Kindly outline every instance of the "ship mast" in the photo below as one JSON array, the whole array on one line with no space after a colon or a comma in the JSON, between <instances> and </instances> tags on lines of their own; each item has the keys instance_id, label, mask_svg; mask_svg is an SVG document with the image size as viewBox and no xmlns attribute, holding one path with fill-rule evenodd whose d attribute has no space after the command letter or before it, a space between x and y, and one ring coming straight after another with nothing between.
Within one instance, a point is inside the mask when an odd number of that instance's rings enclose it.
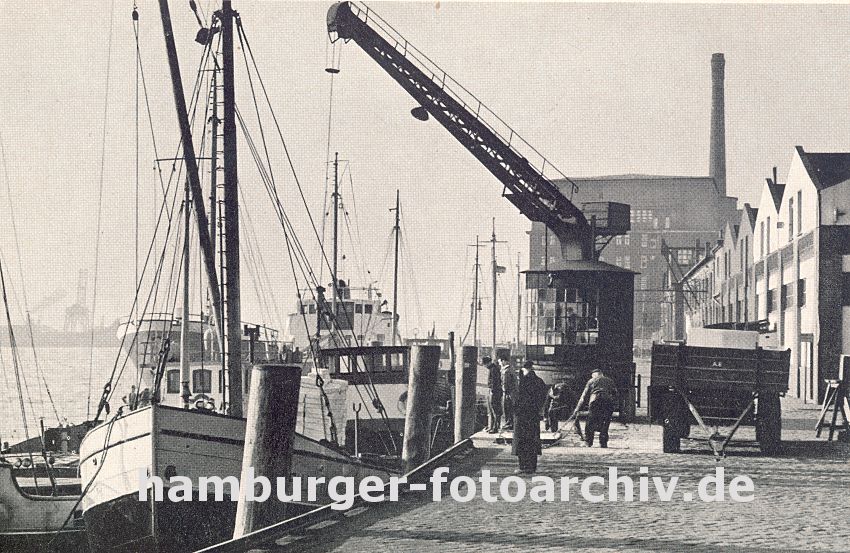
<instances>
[{"instance_id":1,"label":"ship mast","mask_svg":"<svg viewBox=\"0 0 850 553\"><path fill-rule=\"evenodd\" d=\"M479 237L477 234L475 244L475 259L473 291L472 313L473 323L473 344L476 348L478 345L478 321L479 299L478 295L479 263L479 252L480 242Z\"/></svg>"},{"instance_id":2,"label":"ship mast","mask_svg":"<svg viewBox=\"0 0 850 553\"><path fill-rule=\"evenodd\" d=\"M505 243L504 241L497 241L495 231L495 216L492 220L491 248L492 258L492 347L492 360L496 360L497 323L497 275L505 271L504 267L497 266L496 253L496 244Z\"/></svg>"},{"instance_id":3,"label":"ship mast","mask_svg":"<svg viewBox=\"0 0 850 553\"><path fill-rule=\"evenodd\" d=\"M521 332L522 308L522 293L521 284L520 261L520 254L518 251L517 256L517 262L516 266L517 272L517 311L516 334L516 351L515 356L519 352Z\"/></svg>"},{"instance_id":4,"label":"ship mast","mask_svg":"<svg viewBox=\"0 0 850 553\"><path fill-rule=\"evenodd\" d=\"M223 147L224 173L224 240L225 256L227 361L229 414L241 418L243 409L242 392L241 317L240 290L240 263L239 240L238 186L235 102L233 22L237 15L230 0L224 0L218 16L221 23L223 58Z\"/></svg>"},{"instance_id":5,"label":"ship mast","mask_svg":"<svg viewBox=\"0 0 850 553\"><path fill-rule=\"evenodd\" d=\"M332 334L336 327L336 319L338 312L337 306L338 294L338 212L339 196L338 153L336 151L334 161L334 181L333 204L333 258L332 281L332 304L331 329Z\"/></svg>"},{"instance_id":6,"label":"ship mast","mask_svg":"<svg viewBox=\"0 0 850 553\"><path fill-rule=\"evenodd\" d=\"M400 232L399 209L399 192L397 188L395 210L395 223L394 228L395 240L394 249L395 247L394 262L393 293L392 324L392 345L396 346L397 326L398 317L397 313L398 285L398 272L399 250L399 236Z\"/></svg>"}]
</instances>

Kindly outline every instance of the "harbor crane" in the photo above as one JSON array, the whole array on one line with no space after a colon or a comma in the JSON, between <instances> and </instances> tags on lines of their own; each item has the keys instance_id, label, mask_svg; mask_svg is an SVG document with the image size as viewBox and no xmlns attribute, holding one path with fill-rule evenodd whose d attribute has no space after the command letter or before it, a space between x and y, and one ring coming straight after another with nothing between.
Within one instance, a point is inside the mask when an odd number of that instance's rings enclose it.
<instances>
[{"instance_id":1,"label":"harbor crane","mask_svg":"<svg viewBox=\"0 0 850 553\"><path fill-rule=\"evenodd\" d=\"M627 233L630 228L630 209L628 205L611 202L587 202L577 206L573 200L579 188L493 111L413 45L372 9L359 2L346 1L334 4L327 14L327 26L331 42L354 42L388 73L418 104L410 111L415 118L424 121L432 117L437 121L503 184L503 195L531 221L543 223L560 241L562 258L560 263L549 264L548 255L543 268L525 271L528 313L525 358L533 362L538 373L548 384L565 383L570 396L577 400L592 369L603 368L622 392L617 409L623 421L634 419L637 382L633 360L633 328L634 272L599 261L599 253L614 236ZM328 68L333 74L339 68Z\"/></svg>"},{"instance_id":2,"label":"harbor crane","mask_svg":"<svg viewBox=\"0 0 850 553\"><path fill-rule=\"evenodd\" d=\"M572 202L572 195L579 190L577 186L488 107L411 44L387 22L367 6L358 2L342 2L333 5L328 12L327 24L331 41L353 41L399 83L418 104L412 111L413 116L423 121L432 116L444 127L504 185L503 195L510 201L530 220L543 223L560 241L564 259L596 260L600 248L613 236L629 231L629 206L610 202L591 202L581 209ZM564 183L569 190L569 199L554 181Z\"/></svg>"}]
</instances>

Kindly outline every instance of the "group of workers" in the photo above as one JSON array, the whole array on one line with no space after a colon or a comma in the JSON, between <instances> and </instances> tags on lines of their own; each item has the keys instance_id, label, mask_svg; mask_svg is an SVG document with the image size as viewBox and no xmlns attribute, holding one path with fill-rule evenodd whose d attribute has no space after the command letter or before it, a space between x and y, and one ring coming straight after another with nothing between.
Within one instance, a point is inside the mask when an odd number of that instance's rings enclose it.
<instances>
[{"instance_id":1,"label":"group of workers","mask_svg":"<svg viewBox=\"0 0 850 553\"><path fill-rule=\"evenodd\" d=\"M537 467L537 459L543 450L540 435L540 418L544 417L546 430L556 432L559 424L571 403L567 386L561 382L550 387L534 372L532 361L526 361L518 374L507 359L503 358L495 362L488 356L481 359L488 371L488 433L497 433L503 430L513 430L512 453L518 457L519 468L515 472L519 474L533 474ZM595 369L566 421L574 421L588 448L593 445L595 436L598 432L600 447L607 448L609 427L617 402L618 394L614 381L605 375L601 369ZM577 420L579 412L586 404L588 413L584 433L580 432Z\"/></svg>"}]
</instances>

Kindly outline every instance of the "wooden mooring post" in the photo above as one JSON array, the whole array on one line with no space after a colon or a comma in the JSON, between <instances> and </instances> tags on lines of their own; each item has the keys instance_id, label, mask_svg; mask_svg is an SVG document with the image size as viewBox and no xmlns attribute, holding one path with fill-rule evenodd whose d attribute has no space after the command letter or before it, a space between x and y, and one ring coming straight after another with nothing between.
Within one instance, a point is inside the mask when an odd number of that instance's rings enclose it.
<instances>
[{"instance_id":1,"label":"wooden mooring post","mask_svg":"<svg viewBox=\"0 0 850 553\"><path fill-rule=\"evenodd\" d=\"M434 404L434 394L440 357L440 346L423 345L419 346L413 345L410 351L410 369L407 396L405 428L403 441L402 460L405 474L430 459L431 414Z\"/></svg>"},{"instance_id":2,"label":"wooden mooring post","mask_svg":"<svg viewBox=\"0 0 850 553\"><path fill-rule=\"evenodd\" d=\"M254 366L251 377L241 481L244 487L247 469L253 468L255 479L261 476L268 478L274 491L276 477L290 478L293 447L298 411L301 375L301 368L297 366L264 364ZM235 538L285 519L287 514L287 504L279 501L273 495L265 501L247 501L243 492L238 500L234 532ZM259 491L254 490L255 498Z\"/></svg>"},{"instance_id":3,"label":"wooden mooring post","mask_svg":"<svg viewBox=\"0 0 850 553\"><path fill-rule=\"evenodd\" d=\"M478 352L476 346L462 346L462 360L460 366L455 375L454 442L459 442L469 437L475 432L476 406L477 356Z\"/></svg>"}]
</instances>

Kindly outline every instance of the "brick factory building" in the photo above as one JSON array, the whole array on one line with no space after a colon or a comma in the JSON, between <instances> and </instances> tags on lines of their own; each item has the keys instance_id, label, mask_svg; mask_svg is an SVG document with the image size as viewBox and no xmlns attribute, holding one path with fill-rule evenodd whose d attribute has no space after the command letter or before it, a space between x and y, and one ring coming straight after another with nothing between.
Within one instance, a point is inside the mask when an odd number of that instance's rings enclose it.
<instances>
[{"instance_id":1,"label":"brick factory building","mask_svg":"<svg viewBox=\"0 0 850 553\"><path fill-rule=\"evenodd\" d=\"M735 217L737 198L726 196L725 157L725 132L723 96L724 78L724 59L722 53L712 56L712 92L711 141L708 176L662 176L634 174L573 179L580 190L571 197L576 204L599 201L621 202L631 206L631 230L627 235L616 237L602 252L601 260L639 272L635 282L634 334L636 354L647 356L653 338L657 337L670 306L663 291L668 268L661 249L665 245L676 250L683 265L691 266L691 253L702 249L705 243L715 244L725 223ZM530 235L529 270L542 270L559 264L561 253L558 240L540 223L533 223ZM565 182L561 188L565 195L570 196L569 184Z\"/></svg>"}]
</instances>

